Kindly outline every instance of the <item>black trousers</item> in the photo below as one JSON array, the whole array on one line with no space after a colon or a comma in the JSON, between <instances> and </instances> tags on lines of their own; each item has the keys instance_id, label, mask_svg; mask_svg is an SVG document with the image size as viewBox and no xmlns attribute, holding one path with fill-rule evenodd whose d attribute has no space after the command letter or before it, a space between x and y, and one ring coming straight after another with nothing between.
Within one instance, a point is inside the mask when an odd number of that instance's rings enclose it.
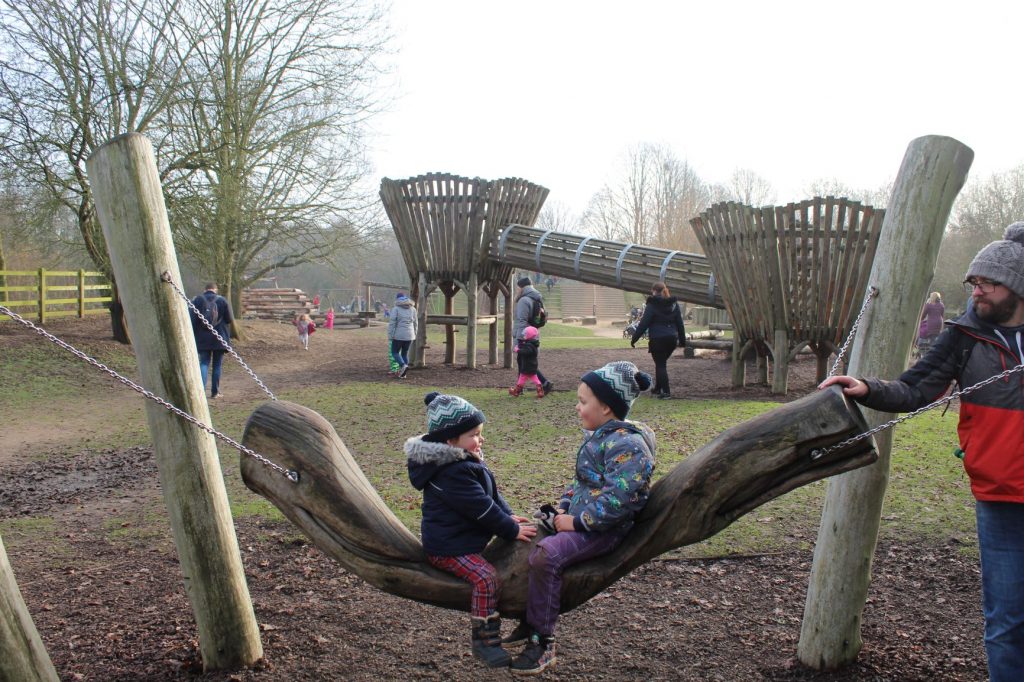
<instances>
[{"instance_id":1,"label":"black trousers","mask_svg":"<svg viewBox=\"0 0 1024 682\"><path fill-rule=\"evenodd\" d=\"M676 348L677 340L675 336L654 338L649 340L649 350L655 365L655 381L652 390L653 394L662 393L666 394L670 393L667 365L667 361Z\"/></svg>"}]
</instances>

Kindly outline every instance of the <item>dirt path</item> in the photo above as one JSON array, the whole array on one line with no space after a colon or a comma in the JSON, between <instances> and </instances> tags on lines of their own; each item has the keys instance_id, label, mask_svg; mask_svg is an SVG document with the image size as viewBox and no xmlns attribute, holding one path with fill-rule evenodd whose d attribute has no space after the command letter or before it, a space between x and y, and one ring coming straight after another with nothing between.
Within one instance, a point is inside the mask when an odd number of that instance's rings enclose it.
<instances>
[{"instance_id":1,"label":"dirt path","mask_svg":"<svg viewBox=\"0 0 1024 682\"><path fill-rule=\"evenodd\" d=\"M0 448L39 453L54 445L72 450L69 456L33 462L0 454L0 520L4 520L4 541L27 605L63 680L215 680L222 682L297 680L508 680L508 672L483 670L469 657L467 617L383 594L344 571L299 537L291 524L248 518L237 523L239 544L265 650L265 663L259 669L200 675L197 636L163 510L152 452L147 446L119 451L88 448L89 410L99 402L107 413L136 409L140 399L100 378L90 399L69 409L56 405L61 433L40 434L33 415L5 416ZM836 674L816 674L793 660L812 553L807 550L743 558L651 562L560 621L560 665L545 678L573 680L977 680L985 677L977 567L952 540L927 543L895 543L878 548L874 580L863 618L865 647L854 664ZM274 392L323 383L397 381L386 376L385 343L380 329L324 331L313 334L310 351L299 350L291 326L260 323L239 350ZM721 354L669 362L674 393L686 397L768 397L768 387L729 388L730 363ZM582 371L622 357L650 366L647 353L625 347L619 351L548 351L544 367L559 390L574 390ZM407 383L428 388L453 385L502 388L511 379L511 369L484 366L473 372L440 365L440 347L428 351L428 369L411 371ZM226 405L259 398L259 391L237 367L227 366L223 387ZM791 379L792 399L813 388L814 362L797 361ZM82 343L105 344L102 324L64 329L64 335ZM25 339L0 327L0 353L16 352Z\"/></svg>"}]
</instances>

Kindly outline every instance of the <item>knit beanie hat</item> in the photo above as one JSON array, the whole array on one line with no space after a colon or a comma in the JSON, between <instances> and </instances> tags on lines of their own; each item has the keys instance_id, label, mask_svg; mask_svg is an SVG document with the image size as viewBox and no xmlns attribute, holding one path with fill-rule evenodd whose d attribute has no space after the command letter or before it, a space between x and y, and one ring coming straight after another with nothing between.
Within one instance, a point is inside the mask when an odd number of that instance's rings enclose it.
<instances>
[{"instance_id":1,"label":"knit beanie hat","mask_svg":"<svg viewBox=\"0 0 1024 682\"><path fill-rule=\"evenodd\" d=\"M537 328L532 326L527 326L524 331L524 339L528 340L537 339L539 332Z\"/></svg>"},{"instance_id":2,"label":"knit beanie hat","mask_svg":"<svg viewBox=\"0 0 1024 682\"><path fill-rule=\"evenodd\" d=\"M609 407L618 419L622 420L627 417L632 404L639 394L651 386L651 376L639 370L633 363L626 361L615 361L582 376L581 381L589 387L600 401Z\"/></svg>"},{"instance_id":3,"label":"knit beanie hat","mask_svg":"<svg viewBox=\"0 0 1024 682\"><path fill-rule=\"evenodd\" d=\"M1019 296L1024 297L1024 221L1017 221L1007 227L1001 240L992 242L979 251L969 266L966 278L981 277L1001 283Z\"/></svg>"},{"instance_id":4,"label":"knit beanie hat","mask_svg":"<svg viewBox=\"0 0 1024 682\"><path fill-rule=\"evenodd\" d=\"M518 287L526 287L531 285L532 283L531 279L527 276L522 276L524 277L519 278L516 283Z\"/></svg>"},{"instance_id":5,"label":"knit beanie hat","mask_svg":"<svg viewBox=\"0 0 1024 682\"><path fill-rule=\"evenodd\" d=\"M457 396L431 392L425 396L424 401L427 406L427 422L428 434L422 438L429 442L443 443L455 438L485 422L485 417L483 413L469 402Z\"/></svg>"}]
</instances>

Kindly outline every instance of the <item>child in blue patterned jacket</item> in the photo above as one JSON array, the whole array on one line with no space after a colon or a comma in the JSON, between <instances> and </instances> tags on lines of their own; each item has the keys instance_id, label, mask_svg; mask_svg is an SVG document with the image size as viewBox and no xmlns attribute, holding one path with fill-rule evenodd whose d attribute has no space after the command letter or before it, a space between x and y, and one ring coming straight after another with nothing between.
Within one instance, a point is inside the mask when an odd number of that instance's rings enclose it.
<instances>
[{"instance_id":1,"label":"child in blue patterned jacket","mask_svg":"<svg viewBox=\"0 0 1024 682\"><path fill-rule=\"evenodd\" d=\"M563 571L569 566L608 553L618 546L632 527L636 516L646 504L655 463L655 436L650 428L638 422L626 421L631 405L640 393L650 387L652 378L628 361L610 363L584 375L578 388L576 410L582 426L588 434L577 455L574 479L565 491L556 510L547 505L541 510L550 512L545 525L556 531L536 543L529 557L529 580L526 618L504 642L512 644L528 639L527 647L511 663L512 673L530 675L539 673L556 662L554 632L559 613Z\"/></svg>"}]
</instances>

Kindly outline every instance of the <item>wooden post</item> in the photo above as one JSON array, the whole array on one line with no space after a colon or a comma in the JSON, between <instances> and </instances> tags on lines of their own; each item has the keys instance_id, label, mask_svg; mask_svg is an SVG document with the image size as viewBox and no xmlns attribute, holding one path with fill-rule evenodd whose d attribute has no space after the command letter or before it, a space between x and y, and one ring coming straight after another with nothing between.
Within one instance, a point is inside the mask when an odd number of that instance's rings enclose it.
<instances>
[{"instance_id":1,"label":"wooden post","mask_svg":"<svg viewBox=\"0 0 1024 682\"><path fill-rule=\"evenodd\" d=\"M745 358L747 346L746 340L741 337L737 330L734 334L732 356L732 387L737 388L742 388L745 384Z\"/></svg>"},{"instance_id":2,"label":"wooden post","mask_svg":"<svg viewBox=\"0 0 1024 682\"><path fill-rule=\"evenodd\" d=\"M448 324L444 326L445 332L445 349L444 364L449 365L454 363L455 359L455 351L456 337L453 325ZM445 298L444 305L444 313L449 316L454 314L454 297L456 289L441 288Z\"/></svg>"},{"instance_id":3,"label":"wooden post","mask_svg":"<svg viewBox=\"0 0 1024 682\"><path fill-rule=\"evenodd\" d=\"M498 309L497 302L498 288L496 284L493 284L489 296L489 315L495 318L495 323L488 326L488 334L489 350L488 361L490 365L496 365L498 361L497 353L498 341L498 326L496 322Z\"/></svg>"},{"instance_id":4,"label":"wooden post","mask_svg":"<svg viewBox=\"0 0 1024 682\"><path fill-rule=\"evenodd\" d=\"M1 538L0 539L0 680L16 682L58 681L59 677L36 629L18 587Z\"/></svg>"},{"instance_id":5,"label":"wooden post","mask_svg":"<svg viewBox=\"0 0 1024 682\"><path fill-rule=\"evenodd\" d=\"M785 395L788 389L789 356L790 352L788 334L785 328L775 328L774 345L772 349L773 357L772 394Z\"/></svg>"},{"instance_id":6,"label":"wooden post","mask_svg":"<svg viewBox=\"0 0 1024 682\"><path fill-rule=\"evenodd\" d=\"M421 368L425 366L425 353L427 334L427 323L429 291L425 275L419 272L416 302L418 319L417 332L409 360L413 367Z\"/></svg>"},{"instance_id":7,"label":"wooden post","mask_svg":"<svg viewBox=\"0 0 1024 682\"><path fill-rule=\"evenodd\" d=\"M79 303L78 318L85 318L85 271L81 269L78 272L78 305Z\"/></svg>"},{"instance_id":8,"label":"wooden post","mask_svg":"<svg viewBox=\"0 0 1024 682\"><path fill-rule=\"evenodd\" d=\"M505 300L504 323L503 337L504 341L504 367L508 368L512 367L513 343L512 336L512 332L514 308L514 301L513 290L510 282L504 294Z\"/></svg>"},{"instance_id":9,"label":"wooden post","mask_svg":"<svg viewBox=\"0 0 1024 682\"><path fill-rule=\"evenodd\" d=\"M866 314L852 346L849 375L894 378L904 370L909 349L917 330L918 313L934 271L934 264L951 207L964 183L973 158L973 151L951 137L929 136L913 139L906 151L887 210L869 283L880 290ZM880 460L874 465L830 480L815 550L797 656L806 665L816 669L832 669L854 660L862 646L860 624L870 579L871 564L878 533L882 503L888 479L891 439L891 430L876 436ZM871 427L888 420L890 415L865 409L865 418Z\"/></svg>"},{"instance_id":10,"label":"wooden post","mask_svg":"<svg viewBox=\"0 0 1024 682\"><path fill-rule=\"evenodd\" d=\"M46 273L43 268L39 268L37 273L38 279L38 293L37 297L38 303L38 320L40 324L45 323L45 308L46 294L45 279Z\"/></svg>"},{"instance_id":11,"label":"wooden post","mask_svg":"<svg viewBox=\"0 0 1024 682\"><path fill-rule=\"evenodd\" d=\"M474 269L469 274L466 290L467 304L467 319L466 348L467 352L466 367L474 370L477 366L477 360L476 355L477 349L478 285L478 275Z\"/></svg>"},{"instance_id":12,"label":"wooden post","mask_svg":"<svg viewBox=\"0 0 1024 682\"><path fill-rule=\"evenodd\" d=\"M198 359L187 308L170 286L159 279L166 271L176 283L181 281L152 147L140 133L117 137L98 149L87 162L98 215L109 250L136 355L142 385L204 423L210 424L208 407L200 377ZM209 670L252 665L262 656L261 642L241 562L214 437L149 400L146 409L165 500L187 592L197 624L204 667Z\"/></svg>"}]
</instances>

